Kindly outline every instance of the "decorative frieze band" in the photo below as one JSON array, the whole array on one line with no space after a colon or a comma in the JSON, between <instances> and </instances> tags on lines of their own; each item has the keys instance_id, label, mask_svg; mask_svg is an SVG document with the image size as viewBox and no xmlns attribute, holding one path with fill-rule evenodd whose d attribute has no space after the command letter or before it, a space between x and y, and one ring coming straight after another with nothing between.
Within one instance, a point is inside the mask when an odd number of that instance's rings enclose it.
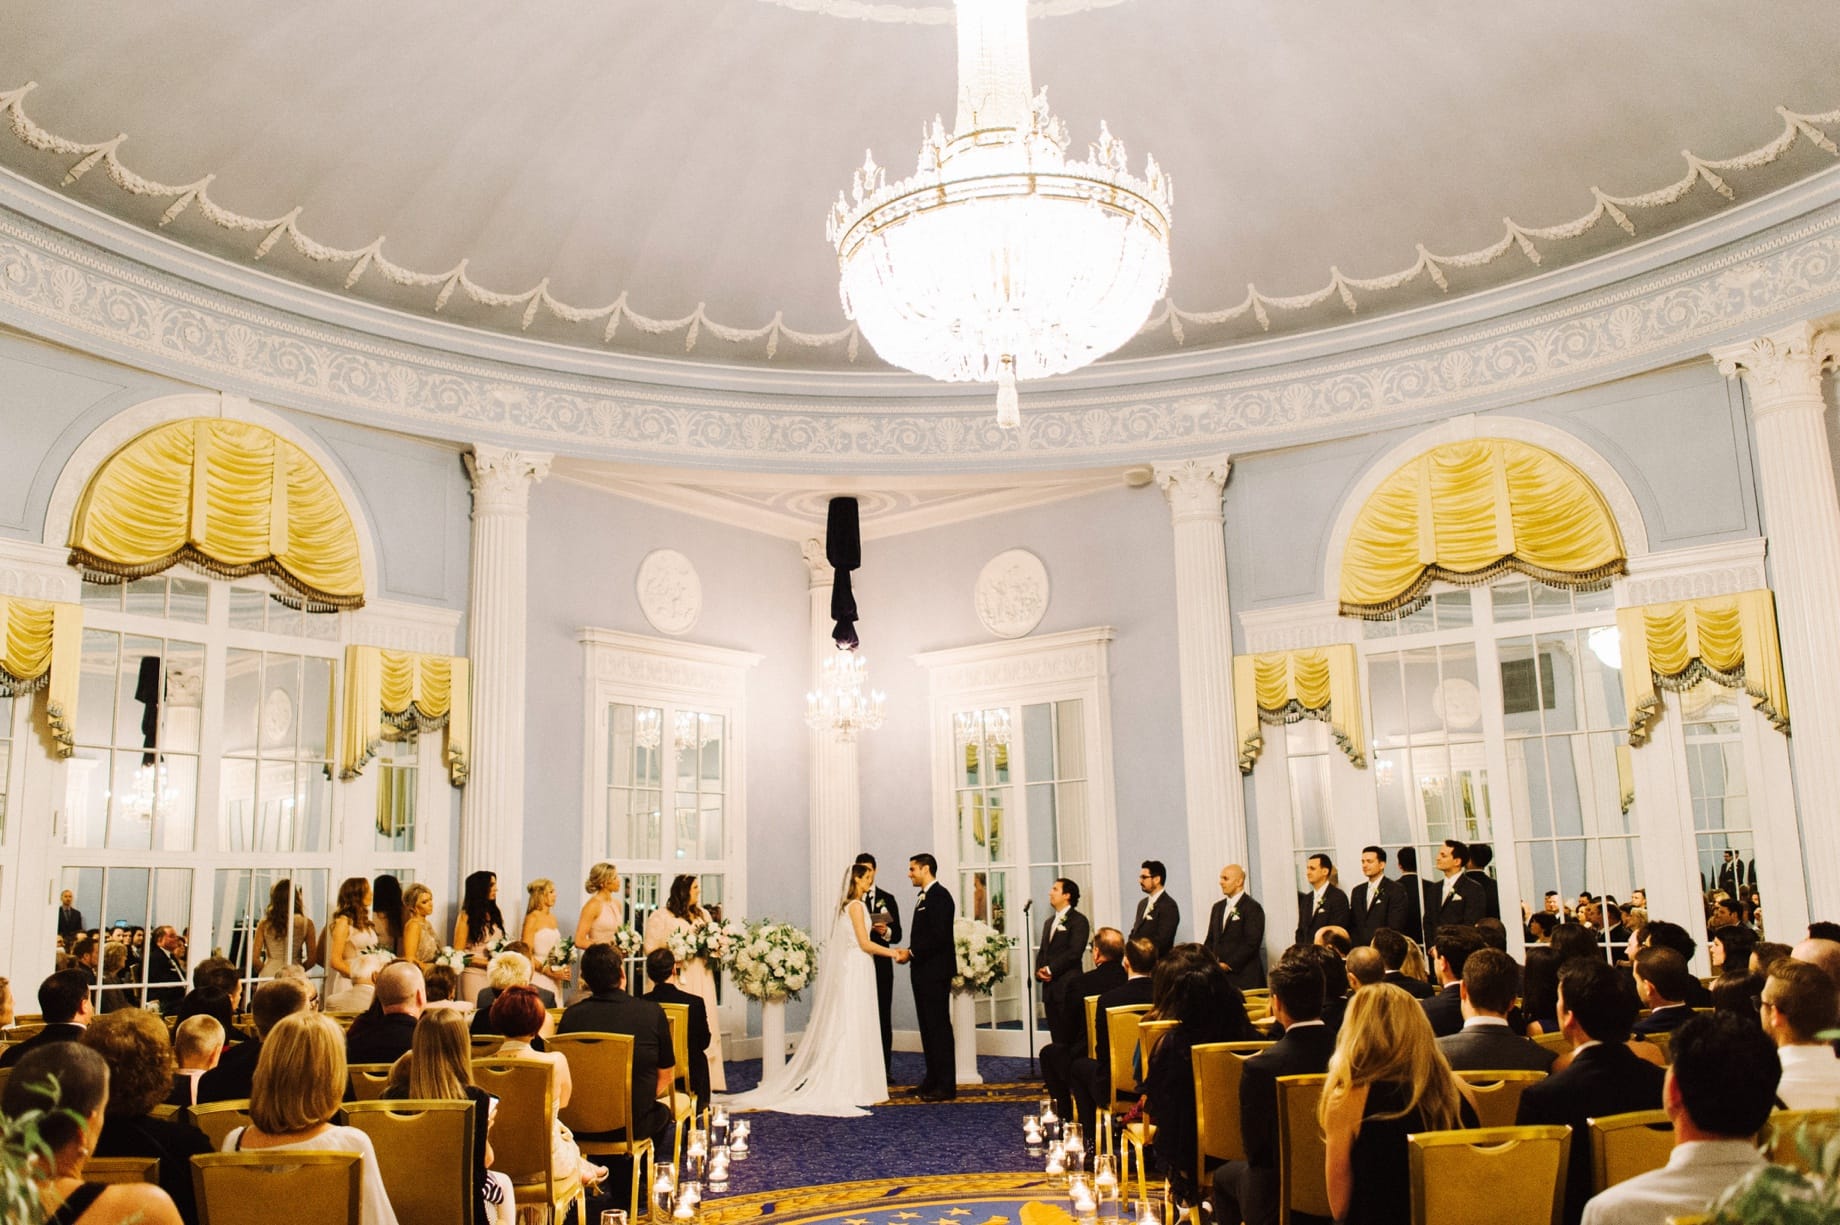
<instances>
[{"instance_id":1,"label":"decorative frieze band","mask_svg":"<svg viewBox=\"0 0 1840 1225\"><path fill-rule=\"evenodd\" d=\"M1243 654L1265 654L1316 647L1359 642L1361 635L1361 624L1358 619L1340 616L1336 600L1326 600L1245 611L1238 614L1245 643Z\"/></svg>"},{"instance_id":2,"label":"decorative frieze band","mask_svg":"<svg viewBox=\"0 0 1840 1225\"><path fill-rule=\"evenodd\" d=\"M702 696L741 698L745 693L745 673L763 659L761 655L604 629L582 628L578 637L589 653L590 675L601 681Z\"/></svg>"},{"instance_id":3,"label":"decorative frieze band","mask_svg":"<svg viewBox=\"0 0 1840 1225\"><path fill-rule=\"evenodd\" d=\"M1629 574L1616 582L1616 601L1619 607L1649 605L1736 594L1768 586L1765 575L1765 540L1759 537L1739 541L1660 552L1629 559Z\"/></svg>"}]
</instances>

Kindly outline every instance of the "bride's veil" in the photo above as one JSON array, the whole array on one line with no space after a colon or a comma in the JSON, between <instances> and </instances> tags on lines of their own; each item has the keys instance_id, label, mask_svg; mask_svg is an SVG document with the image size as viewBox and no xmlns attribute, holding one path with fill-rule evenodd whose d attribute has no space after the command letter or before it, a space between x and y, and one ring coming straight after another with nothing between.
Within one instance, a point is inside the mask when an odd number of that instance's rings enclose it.
<instances>
[{"instance_id":1,"label":"bride's veil","mask_svg":"<svg viewBox=\"0 0 1840 1225\"><path fill-rule=\"evenodd\" d=\"M851 898L851 889L855 876L857 865L853 862L845 869L835 913L841 914L847 906Z\"/></svg>"}]
</instances>

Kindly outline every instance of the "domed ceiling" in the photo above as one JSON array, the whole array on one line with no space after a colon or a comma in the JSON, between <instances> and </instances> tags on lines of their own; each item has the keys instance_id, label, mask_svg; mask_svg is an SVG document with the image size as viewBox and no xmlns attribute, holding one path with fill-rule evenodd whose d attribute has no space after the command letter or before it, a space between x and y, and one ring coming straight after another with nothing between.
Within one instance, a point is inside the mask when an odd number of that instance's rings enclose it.
<instances>
[{"instance_id":1,"label":"domed ceiling","mask_svg":"<svg viewBox=\"0 0 1840 1225\"><path fill-rule=\"evenodd\" d=\"M842 314L823 216L867 148L897 169L915 154L923 122L953 109L955 70L950 5L859 0L609 0L540 6L327 0L311 5L219 0L123 5L28 0L0 24L0 167L78 201L244 267L410 313L585 348L772 369L879 369ZM1823 0L1678 0L1667 5L1346 0L1045 0L1031 25L1033 71L1081 148L1105 119L1139 166L1153 152L1177 184L1171 295L1123 357L1230 346L1441 303L1592 259L1739 207L1836 165L1823 125L1840 134L1840 30Z\"/></svg>"}]
</instances>

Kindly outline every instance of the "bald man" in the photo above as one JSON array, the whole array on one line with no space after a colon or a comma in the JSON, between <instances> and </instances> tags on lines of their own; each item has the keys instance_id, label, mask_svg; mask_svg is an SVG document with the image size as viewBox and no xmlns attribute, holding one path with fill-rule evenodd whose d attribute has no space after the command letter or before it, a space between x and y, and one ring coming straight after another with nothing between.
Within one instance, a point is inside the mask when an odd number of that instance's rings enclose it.
<instances>
[{"instance_id":1,"label":"bald man","mask_svg":"<svg viewBox=\"0 0 1840 1225\"><path fill-rule=\"evenodd\" d=\"M424 974L414 962L399 959L385 967L375 978L375 997L382 1010L382 1017L360 1018L347 1034L347 1059L353 1063L391 1063L409 1051L417 1021L426 1007L426 992Z\"/></svg>"},{"instance_id":2,"label":"bald man","mask_svg":"<svg viewBox=\"0 0 1840 1225\"><path fill-rule=\"evenodd\" d=\"M1242 991L1264 987L1263 944L1265 933L1265 915L1262 906L1246 892L1246 872L1242 865L1230 864L1221 870L1220 885L1223 896L1212 908L1203 944L1211 951L1227 973L1229 980Z\"/></svg>"},{"instance_id":3,"label":"bald man","mask_svg":"<svg viewBox=\"0 0 1840 1225\"><path fill-rule=\"evenodd\" d=\"M1345 961L1351 991L1362 987L1378 984L1384 981L1386 969L1384 960L1379 953L1370 947L1363 946L1352 949Z\"/></svg>"},{"instance_id":4,"label":"bald man","mask_svg":"<svg viewBox=\"0 0 1840 1225\"><path fill-rule=\"evenodd\" d=\"M1810 963L1820 968L1836 985L1840 987L1840 942L1819 938L1803 940L1795 946L1791 955L1794 960Z\"/></svg>"}]
</instances>

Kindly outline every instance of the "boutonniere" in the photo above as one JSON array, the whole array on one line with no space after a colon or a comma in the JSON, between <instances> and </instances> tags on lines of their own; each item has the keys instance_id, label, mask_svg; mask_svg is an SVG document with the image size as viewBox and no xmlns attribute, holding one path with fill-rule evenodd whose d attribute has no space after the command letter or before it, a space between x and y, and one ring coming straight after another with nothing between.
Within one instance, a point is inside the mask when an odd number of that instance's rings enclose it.
<instances>
[{"instance_id":1,"label":"boutonniere","mask_svg":"<svg viewBox=\"0 0 1840 1225\"><path fill-rule=\"evenodd\" d=\"M1314 906L1313 913L1321 913L1324 909L1324 903L1321 897L1317 898Z\"/></svg>"},{"instance_id":2,"label":"boutonniere","mask_svg":"<svg viewBox=\"0 0 1840 1225\"><path fill-rule=\"evenodd\" d=\"M1453 890L1450 896L1450 901L1458 901L1462 900L1459 892Z\"/></svg>"}]
</instances>

